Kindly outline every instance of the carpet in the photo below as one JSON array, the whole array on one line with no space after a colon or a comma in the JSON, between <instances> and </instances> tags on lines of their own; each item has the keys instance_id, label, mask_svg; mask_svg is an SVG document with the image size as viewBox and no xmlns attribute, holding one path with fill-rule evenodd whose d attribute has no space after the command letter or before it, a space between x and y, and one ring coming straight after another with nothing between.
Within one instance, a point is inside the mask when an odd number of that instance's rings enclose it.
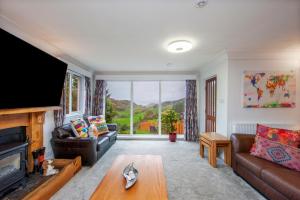
<instances>
[{"instance_id":1,"label":"carpet","mask_svg":"<svg viewBox=\"0 0 300 200\"><path fill-rule=\"evenodd\" d=\"M70 200L74 199L81 200L87 200L96 188L118 154L148 154L161 155L163 159L164 170L167 181L169 200L227 200L259 200L266 199L239 177L233 173L232 169L223 164L222 160L218 160L218 168L213 168L208 164L207 159L201 159L199 155L199 145L196 143L181 141L175 143L171 143L167 141L128 141L118 140L98 162L93 167L84 167L60 190L50 199L55 200Z\"/></svg>"}]
</instances>

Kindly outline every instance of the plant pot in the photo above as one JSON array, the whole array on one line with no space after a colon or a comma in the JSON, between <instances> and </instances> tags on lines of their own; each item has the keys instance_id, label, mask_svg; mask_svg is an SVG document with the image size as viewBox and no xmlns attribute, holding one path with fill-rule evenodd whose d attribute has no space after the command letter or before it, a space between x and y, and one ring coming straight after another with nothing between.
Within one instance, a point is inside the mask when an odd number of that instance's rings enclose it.
<instances>
[{"instance_id":1,"label":"plant pot","mask_svg":"<svg viewBox=\"0 0 300 200\"><path fill-rule=\"evenodd\" d=\"M172 142L176 142L177 134L175 133L169 133L169 141Z\"/></svg>"}]
</instances>

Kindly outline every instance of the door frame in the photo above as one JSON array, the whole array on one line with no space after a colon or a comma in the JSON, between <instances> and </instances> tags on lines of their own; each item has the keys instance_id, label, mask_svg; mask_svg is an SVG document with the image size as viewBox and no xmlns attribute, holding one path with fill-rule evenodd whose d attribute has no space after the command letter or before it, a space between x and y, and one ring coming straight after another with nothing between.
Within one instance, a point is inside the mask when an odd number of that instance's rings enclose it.
<instances>
[{"instance_id":1,"label":"door frame","mask_svg":"<svg viewBox=\"0 0 300 200\"><path fill-rule=\"evenodd\" d=\"M215 133L217 126L217 88L218 90L217 83L217 75L214 75L209 78L205 80L205 132L208 132L209 128L208 125L208 121L213 119L208 119L208 110L209 106L213 106L212 110L213 114L212 117L214 117L214 121L213 128ZM215 81L215 84L213 88L213 91L209 90L208 89L208 83L214 81ZM213 101L209 102L208 101L208 95L211 95L212 93Z\"/></svg>"}]
</instances>

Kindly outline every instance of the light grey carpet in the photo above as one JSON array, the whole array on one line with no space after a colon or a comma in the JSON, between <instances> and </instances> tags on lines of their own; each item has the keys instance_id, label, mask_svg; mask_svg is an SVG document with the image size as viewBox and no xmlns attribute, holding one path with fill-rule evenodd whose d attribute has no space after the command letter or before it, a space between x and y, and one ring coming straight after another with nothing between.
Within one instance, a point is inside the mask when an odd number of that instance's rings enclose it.
<instances>
[{"instance_id":1,"label":"light grey carpet","mask_svg":"<svg viewBox=\"0 0 300 200\"><path fill-rule=\"evenodd\" d=\"M181 141L175 143L171 143L167 141L123 141L119 140L93 167L85 167L74 177L59 191L51 198L54 200L87 200L91 195L111 165L114 159L120 154L148 154L161 155L163 159L164 169L167 180L168 192L170 200L218 200L252 200L265 199L244 181L233 173L231 169L218 161L218 168L211 168L206 159L201 159L199 155L199 144Z\"/></svg>"}]
</instances>

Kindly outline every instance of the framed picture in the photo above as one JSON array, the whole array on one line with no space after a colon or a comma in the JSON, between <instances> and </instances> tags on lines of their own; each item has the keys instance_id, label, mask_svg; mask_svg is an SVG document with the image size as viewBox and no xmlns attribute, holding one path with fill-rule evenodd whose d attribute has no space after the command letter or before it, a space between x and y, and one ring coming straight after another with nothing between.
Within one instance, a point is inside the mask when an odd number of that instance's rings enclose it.
<instances>
[{"instance_id":1,"label":"framed picture","mask_svg":"<svg viewBox=\"0 0 300 200\"><path fill-rule=\"evenodd\" d=\"M244 71L243 78L243 107L246 108L291 108L295 107L296 95L296 75L295 71Z\"/></svg>"}]
</instances>

